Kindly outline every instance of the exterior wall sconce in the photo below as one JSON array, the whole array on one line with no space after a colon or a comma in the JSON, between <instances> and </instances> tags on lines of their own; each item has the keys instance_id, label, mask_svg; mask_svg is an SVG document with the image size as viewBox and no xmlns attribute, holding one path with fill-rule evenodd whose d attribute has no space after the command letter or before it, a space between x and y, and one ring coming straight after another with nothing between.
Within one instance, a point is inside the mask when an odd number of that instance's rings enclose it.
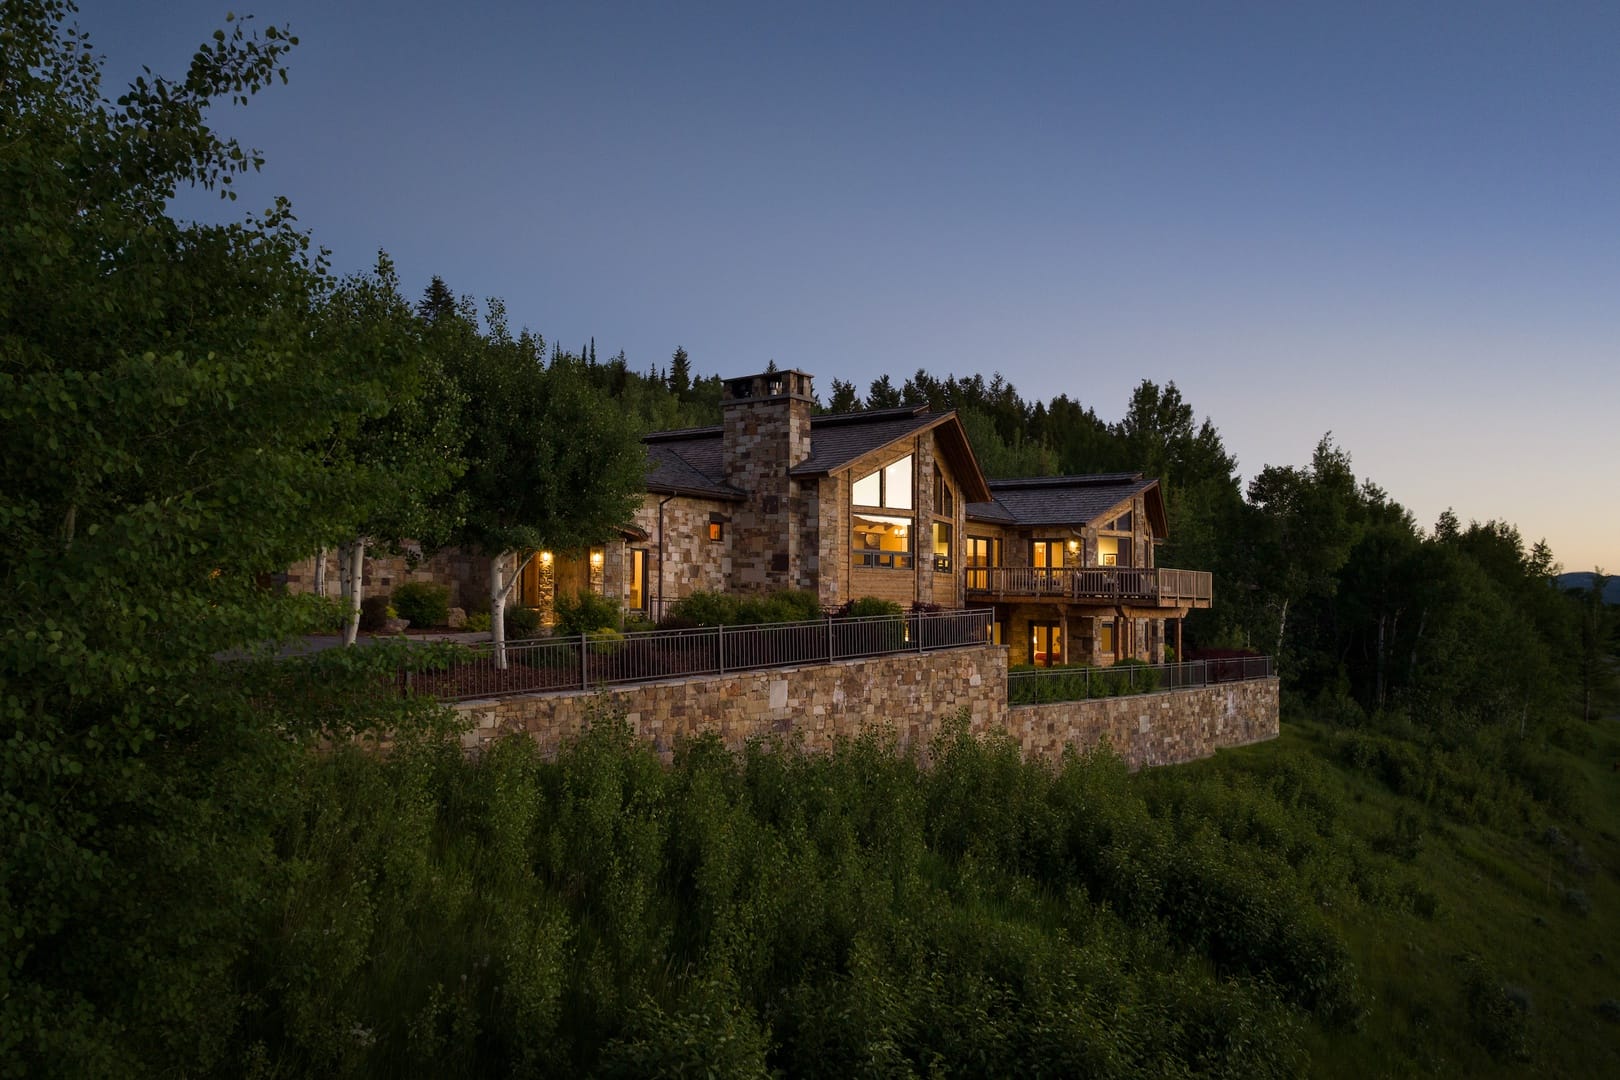
<instances>
[{"instance_id":1,"label":"exterior wall sconce","mask_svg":"<svg viewBox=\"0 0 1620 1080\"><path fill-rule=\"evenodd\" d=\"M545 565L550 565L553 560L553 553L549 551L542 551L540 554L540 562Z\"/></svg>"},{"instance_id":2,"label":"exterior wall sconce","mask_svg":"<svg viewBox=\"0 0 1620 1080\"><path fill-rule=\"evenodd\" d=\"M1079 552L1079 541L1076 539L1070 539L1067 544L1068 550L1072 555Z\"/></svg>"},{"instance_id":3,"label":"exterior wall sconce","mask_svg":"<svg viewBox=\"0 0 1620 1080\"><path fill-rule=\"evenodd\" d=\"M601 567L603 563L603 553L599 551L592 551L590 554L590 562L593 567Z\"/></svg>"}]
</instances>

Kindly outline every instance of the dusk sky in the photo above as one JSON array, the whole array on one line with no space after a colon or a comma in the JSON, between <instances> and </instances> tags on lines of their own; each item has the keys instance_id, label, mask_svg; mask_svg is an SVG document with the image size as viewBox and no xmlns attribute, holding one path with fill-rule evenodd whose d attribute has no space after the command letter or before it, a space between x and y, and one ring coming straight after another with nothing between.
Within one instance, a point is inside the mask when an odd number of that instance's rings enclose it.
<instances>
[{"instance_id":1,"label":"dusk sky","mask_svg":"<svg viewBox=\"0 0 1620 1080\"><path fill-rule=\"evenodd\" d=\"M386 248L413 297L438 273L459 293L504 297L513 320L573 348L589 338L644 372L684 345L699 373L745 374L775 362L864 387L878 374L1002 372L1027 399L1070 393L1114 421L1141 378L1173 382L1219 429L1246 479L1267 464L1304 464L1325 431L1426 526L1449 504L1461 518L1515 521L1529 542L1545 536L1567 569L1620 568L1620 3L949 5L653 5L269 0L247 10L300 36L287 85L211 115L216 127L265 152L266 170L241 185L235 214L284 194L340 271L363 270ZM80 22L106 56L110 97L143 65L176 76L231 7L223 2L82 2ZM190 195L177 207L184 216L218 216L216 203Z\"/></svg>"}]
</instances>

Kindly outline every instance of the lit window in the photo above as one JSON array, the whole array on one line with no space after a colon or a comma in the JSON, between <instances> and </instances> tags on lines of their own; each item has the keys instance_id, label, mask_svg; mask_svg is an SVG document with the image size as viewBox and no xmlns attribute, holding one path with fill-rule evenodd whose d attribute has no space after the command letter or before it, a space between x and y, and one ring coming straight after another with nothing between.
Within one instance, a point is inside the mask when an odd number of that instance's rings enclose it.
<instances>
[{"instance_id":1,"label":"lit window","mask_svg":"<svg viewBox=\"0 0 1620 1080\"><path fill-rule=\"evenodd\" d=\"M871 567L905 569L913 566L911 518L861 513L854 513L852 517L852 548L854 565L858 567Z\"/></svg>"},{"instance_id":2,"label":"lit window","mask_svg":"<svg viewBox=\"0 0 1620 1080\"><path fill-rule=\"evenodd\" d=\"M890 464L855 480L851 490L851 500L854 505L906 510L913 509L912 465L913 459L910 454Z\"/></svg>"},{"instance_id":3,"label":"lit window","mask_svg":"<svg viewBox=\"0 0 1620 1080\"><path fill-rule=\"evenodd\" d=\"M1064 566L1064 541L1053 539L1039 539L1031 542L1031 564L1037 569L1056 569Z\"/></svg>"},{"instance_id":4,"label":"lit window","mask_svg":"<svg viewBox=\"0 0 1620 1080\"><path fill-rule=\"evenodd\" d=\"M952 525L945 522L936 521L933 526L933 563L935 572L949 572L951 568L952 534Z\"/></svg>"},{"instance_id":5,"label":"lit window","mask_svg":"<svg viewBox=\"0 0 1620 1080\"><path fill-rule=\"evenodd\" d=\"M630 549L630 577L627 598L627 607L634 610L645 610L647 597L647 558L648 552L644 549Z\"/></svg>"},{"instance_id":6,"label":"lit window","mask_svg":"<svg viewBox=\"0 0 1620 1080\"><path fill-rule=\"evenodd\" d=\"M723 540L723 523L719 521L710 521L708 525L708 539L712 542L717 542Z\"/></svg>"},{"instance_id":7,"label":"lit window","mask_svg":"<svg viewBox=\"0 0 1620 1080\"><path fill-rule=\"evenodd\" d=\"M913 509L912 480L912 459L909 455L884 468L884 499L883 506L896 509Z\"/></svg>"}]
</instances>

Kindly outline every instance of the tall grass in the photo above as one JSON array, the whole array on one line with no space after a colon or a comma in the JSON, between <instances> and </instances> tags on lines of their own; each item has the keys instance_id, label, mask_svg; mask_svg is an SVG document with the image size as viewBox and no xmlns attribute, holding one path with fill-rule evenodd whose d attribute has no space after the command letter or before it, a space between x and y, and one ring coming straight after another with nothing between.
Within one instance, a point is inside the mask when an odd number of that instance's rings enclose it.
<instances>
[{"instance_id":1,"label":"tall grass","mask_svg":"<svg viewBox=\"0 0 1620 1080\"><path fill-rule=\"evenodd\" d=\"M435 741L406 745L386 759L343 751L310 762L278 839L288 873L242 972L251 1021L242 1041L243 1071L257 1075L692 1075L922 1073L945 1066L981 1074L1291 1076L1301 1068L1304 1024L1353 1025L1363 1006L1349 954L1319 913L1336 808L1251 784L1209 792L1171 782L1138 783L1110 756L1071 757L1055 768L1023 763L1010 741L974 738L960 725L934 745L934 768L924 772L878 736L845 743L824 756L766 743L734 755L709 738L685 745L670 768L610 717L550 762L522 738L499 743L476 762ZM1364 900L1399 903L1395 889Z\"/></svg>"}]
</instances>

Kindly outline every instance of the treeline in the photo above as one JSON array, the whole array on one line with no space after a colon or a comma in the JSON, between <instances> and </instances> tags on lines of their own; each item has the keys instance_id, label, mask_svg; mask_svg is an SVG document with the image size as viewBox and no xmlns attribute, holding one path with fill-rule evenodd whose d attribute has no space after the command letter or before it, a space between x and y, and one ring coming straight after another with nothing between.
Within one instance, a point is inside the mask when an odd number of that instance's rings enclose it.
<instances>
[{"instance_id":1,"label":"treeline","mask_svg":"<svg viewBox=\"0 0 1620 1080\"><path fill-rule=\"evenodd\" d=\"M1027 402L1001 375L936 378L921 369L898 385L888 374L873 380L863 398L852 383L833 378L824 410L835 412L913 404L958 411L982 465L990 477L1137 471L1162 480L1169 514L1170 538L1157 556L1161 565L1213 571L1218 602L1188 618L1185 641L1190 648L1240 648L1277 655L1289 688L1346 716L1396 709L1420 713L1435 727L1508 724L1519 730L1554 721L1576 702L1586 716L1615 689L1605 658L1616 637L1616 615L1600 601L1605 580L1567 594L1555 586L1560 567L1544 540L1529 544L1514 525L1500 520L1463 524L1449 510L1427 528L1370 478L1356 477L1349 452L1325 435L1304 466L1265 466L1244 485L1214 423L1198 417L1174 383L1140 382L1118 421L1104 421L1093 408L1063 393L1046 402ZM590 365L596 386L623 397L644 419L678 414L695 423L718 423L718 379L704 382L713 392L679 394L673 374L628 375L621 356L610 365Z\"/></svg>"},{"instance_id":2,"label":"treeline","mask_svg":"<svg viewBox=\"0 0 1620 1080\"><path fill-rule=\"evenodd\" d=\"M0 785L0 1075L310 1075L456 1071L680 1073L697 1053L739 1075L765 1068L1026 1071L1047 1060L1106 1075L1297 1073L1301 1024L1350 1024L1366 1005L1321 903L1432 911L1424 891L1357 842L1335 842L1342 810L1293 773L1218 789L1166 778L1137 791L1107 759L1048 773L999 746L958 739L928 775L876 744L820 761L760 751L738 760L700 744L670 770L607 724L556 764L541 763L521 739L476 763L443 746L444 710L395 689L421 651L377 646L285 662L275 647L319 625L318 605L261 587L259 578L331 545L354 552L415 534L507 556L543 544L566 545L618 521L641 487L638 431L712 421L720 387L681 363L643 375L508 328L498 304L476 309L439 282L412 303L386 263L339 282L284 204L225 226L178 222L166 210L179 184L226 190L256 157L202 122L211 102L244 98L284 76L288 32L228 23L177 81L145 75L115 104L101 95L99 61L62 0L0 0L5 45L0 175ZM1240 493L1212 428L1192 424L1167 387L1108 436L1126 450L1052 468L1144 467L1170 482L1176 563L1216 570L1221 591L1200 640L1279 647L1293 689L1362 731L1347 751L1391 786L1434 790L1467 813L1494 777L1493 814L1580 801L1547 753L1561 708L1600 697L1609 613L1550 590L1550 557L1498 524L1419 529L1327 442L1304 469L1267 469ZM333 750L384 730L404 739L389 758Z\"/></svg>"}]
</instances>

